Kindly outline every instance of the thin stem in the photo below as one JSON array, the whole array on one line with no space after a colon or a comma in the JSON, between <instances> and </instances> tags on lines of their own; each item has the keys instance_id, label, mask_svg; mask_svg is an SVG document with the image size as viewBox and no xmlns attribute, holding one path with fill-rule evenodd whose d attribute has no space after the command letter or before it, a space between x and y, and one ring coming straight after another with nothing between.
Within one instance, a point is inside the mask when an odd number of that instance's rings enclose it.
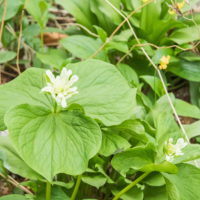
<instances>
[{"instance_id":1,"label":"thin stem","mask_svg":"<svg viewBox=\"0 0 200 200\"><path fill-rule=\"evenodd\" d=\"M20 49L21 45L22 31L23 27L22 26L23 20L22 22L24 14L24 10L22 10L22 13L20 19L20 27L18 40L17 51L16 63L18 74L22 73L21 72L20 68L19 63Z\"/></svg>"},{"instance_id":2,"label":"thin stem","mask_svg":"<svg viewBox=\"0 0 200 200\"><path fill-rule=\"evenodd\" d=\"M3 3L4 8L3 9L3 13L1 21L3 22L1 22L0 31L0 49L1 47L2 39L3 31L5 20L7 8L7 0L4 0L4 5ZM1 71L0 73L0 85L2 81L1 78Z\"/></svg>"},{"instance_id":3,"label":"thin stem","mask_svg":"<svg viewBox=\"0 0 200 200\"><path fill-rule=\"evenodd\" d=\"M129 190L132 188L147 176L151 173L150 172L146 172L143 174L127 186L118 193L117 193L113 199L111 200L117 200L118 199Z\"/></svg>"},{"instance_id":4,"label":"thin stem","mask_svg":"<svg viewBox=\"0 0 200 200\"><path fill-rule=\"evenodd\" d=\"M51 185L48 181L46 184L46 200L51 200Z\"/></svg>"},{"instance_id":5,"label":"thin stem","mask_svg":"<svg viewBox=\"0 0 200 200\"><path fill-rule=\"evenodd\" d=\"M4 2L3 7L4 5L3 9L3 13L1 21L3 22L1 22L0 31L0 43L2 38L3 32L3 31L5 20L7 8L7 0L4 0Z\"/></svg>"},{"instance_id":6,"label":"thin stem","mask_svg":"<svg viewBox=\"0 0 200 200\"><path fill-rule=\"evenodd\" d=\"M70 200L75 200L78 192L81 181L82 175L79 175L77 179L75 187L71 197Z\"/></svg>"}]
</instances>

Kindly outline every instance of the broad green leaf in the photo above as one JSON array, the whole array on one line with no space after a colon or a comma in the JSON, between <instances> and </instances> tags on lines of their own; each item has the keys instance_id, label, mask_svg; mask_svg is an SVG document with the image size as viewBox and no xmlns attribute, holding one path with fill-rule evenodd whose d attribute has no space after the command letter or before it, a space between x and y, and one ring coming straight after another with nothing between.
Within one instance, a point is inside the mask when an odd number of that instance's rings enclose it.
<instances>
[{"instance_id":1,"label":"broad green leaf","mask_svg":"<svg viewBox=\"0 0 200 200\"><path fill-rule=\"evenodd\" d=\"M114 31L115 26L119 24L121 21L121 16L105 1L94 0L90 1L90 8L93 13L94 14L95 14L101 27L109 33L113 33L111 32ZM111 2L116 8L120 9L120 6L121 0L110 0L110 4Z\"/></svg>"},{"instance_id":2,"label":"broad green leaf","mask_svg":"<svg viewBox=\"0 0 200 200\"><path fill-rule=\"evenodd\" d=\"M76 103L81 105L84 109L87 115L95 119L102 121L106 126L116 125L121 123L127 119L129 119L133 113L133 110L136 104L135 101L135 94L136 90L129 87L126 81L122 76L118 70L112 65L98 60L88 60L83 62L72 64L67 65L67 68L71 68L74 74L76 74L79 76L79 80L77 83L77 85L79 92L80 93L69 99L69 103Z\"/></svg>"},{"instance_id":3,"label":"broad green leaf","mask_svg":"<svg viewBox=\"0 0 200 200\"><path fill-rule=\"evenodd\" d=\"M49 49L48 52L44 53L37 53L37 56L43 63L55 68L60 69L62 65L66 63L67 59L67 54L64 50L60 49Z\"/></svg>"},{"instance_id":4,"label":"broad green leaf","mask_svg":"<svg viewBox=\"0 0 200 200\"><path fill-rule=\"evenodd\" d=\"M42 177L37 173L29 166L24 162L13 146L11 142L8 137L9 136L0 136L0 160L2 160L5 168L13 173L14 173L23 177L35 180L42 179Z\"/></svg>"},{"instance_id":5,"label":"broad green leaf","mask_svg":"<svg viewBox=\"0 0 200 200\"><path fill-rule=\"evenodd\" d=\"M65 9L74 16L77 22L83 25L92 30L93 29L92 25L95 24L96 24L95 16L93 14L90 9L90 0L86 0L82 1L78 0L56 0L56 3L62 5L64 8Z\"/></svg>"},{"instance_id":6,"label":"broad green leaf","mask_svg":"<svg viewBox=\"0 0 200 200\"><path fill-rule=\"evenodd\" d=\"M125 121L121 124L117 126L113 126L114 130L116 129L116 131L120 131L124 134L130 135L129 136L130 138L134 138L134 140L139 140L141 142L145 142L145 144L148 140L148 136L146 132L145 133L145 128L142 123L138 120L129 120Z\"/></svg>"},{"instance_id":7,"label":"broad green leaf","mask_svg":"<svg viewBox=\"0 0 200 200\"><path fill-rule=\"evenodd\" d=\"M69 198L64 191L65 190L63 190L59 187L56 186L57 187L53 186L55 187L52 187L51 200L70 200L70 196ZM33 200L44 200L46 199L46 195L44 191L44 190L42 191L38 194L37 194L35 199ZM27 200L29 200L28 198Z\"/></svg>"},{"instance_id":8,"label":"broad green leaf","mask_svg":"<svg viewBox=\"0 0 200 200\"><path fill-rule=\"evenodd\" d=\"M182 100L178 99L176 99L175 102L175 107L178 114L178 115L183 116L191 117L193 118L200 119L200 109L196 106L188 103Z\"/></svg>"},{"instance_id":9,"label":"broad green leaf","mask_svg":"<svg viewBox=\"0 0 200 200\"><path fill-rule=\"evenodd\" d=\"M0 200L29 200L24 196L16 194L12 194L14 195L8 195L1 197L0 196Z\"/></svg>"},{"instance_id":10,"label":"broad green leaf","mask_svg":"<svg viewBox=\"0 0 200 200\"><path fill-rule=\"evenodd\" d=\"M179 44L182 44L195 41L198 40L199 40L199 33L200 25L196 25L198 26L193 26L179 29L175 31L170 35L169 39Z\"/></svg>"},{"instance_id":11,"label":"broad green leaf","mask_svg":"<svg viewBox=\"0 0 200 200\"><path fill-rule=\"evenodd\" d=\"M139 188L136 186L132 188L125 193L120 197L120 199L125 200L143 200L144 194L143 196L143 191ZM116 195L119 190L112 190L112 192Z\"/></svg>"},{"instance_id":12,"label":"broad green leaf","mask_svg":"<svg viewBox=\"0 0 200 200\"><path fill-rule=\"evenodd\" d=\"M178 166L178 170L179 169L177 174L171 174L163 173L164 178L165 176L166 181L166 185L168 197L168 200L185 200L200 199L200 190L196 189L200 187L200 169L188 164L179 164Z\"/></svg>"},{"instance_id":13,"label":"broad green leaf","mask_svg":"<svg viewBox=\"0 0 200 200\"><path fill-rule=\"evenodd\" d=\"M124 4L126 5L127 9L132 11L133 10L139 10L137 9L141 6L142 2L141 0L124 0Z\"/></svg>"},{"instance_id":14,"label":"broad green leaf","mask_svg":"<svg viewBox=\"0 0 200 200\"><path fill-rule=\"evenodd\" d=\"M142 9L142 13L141 17L140 26L141 29L145 30L146 33L151 33L152 35L152 27L154 27L155 21L156 23L159 18L160 18L160 14L161 10L160 2L152 2L146 6Z\"/></svg>"},{"instance_id":15,"label":"broad green leaf","mask_svg":"<svg viewBox=\"0 0 200 200\"><path fill-rule=\"evenodd\" d=\"M0 64L6 63L7 62L15 58L16 57L16 53L12 51L0 51Z\"/></svg>"},{"instance_id":16,"label":"broad green leaf","mask_svg":"<svg viewBox=\"0 0 200 200\"><path fill-rule=\"evenodd\" d=\"M105 49L108 53L113 51L114 50L121 51L119 52L127 53L129 49L127 43L128 42L113 41L111 41L106 45Z\"/></svg>"},{"instance_id":17,"label":"broad green leaf","mask_svg":"<svg viewBox=\"0 0 200 200\"><path fill-rule=\"evenodd\" d=\"M162 174L155 172L154 172L150 174L143 180L144 183L150 186L156 186L156 187L165 185L165 180L163 176L162 175Z\"/></svg>"},{"instance_id":18,"label":"broad green leaf","mask_svg":"<svg viewBox=\"0 0 200 200\"><path fill-rule=\"evenodd\" d=\"M200 61L200 56L199 58L198 54L194 53L191 51L185 51L180 53L180 58L181 58L187 61L193 61L191 62L196 61Z\"/></svg>"},{"instance_id":19,"label":"broad green leaf","mask_svg":"<svg viewBox=\"0 0 200 200\"><path fill-rule=\"evenodd\" d=\"M5 130L6 128L4 124L4 116L7 110L17 105L22 104L29 103L27 104L38 105L43 106L48 108L51 109L52 105L52 101L51 97L41 92L42 87L46 84L44 73L45 71L41 69L31 68L24 72L18 77L14 80L4 85L0 85L0 93L3 95L0 95L0 101L1 105L0 110L0 130Z\"/></svg>"},{"instance_id":20,"label":"broad green leaf","mask_svg":"<svg viewBox=\"0 0 200 200\"><path fill-rule=\"evenodd\" d=\"M23 5L24 1L25 0L19 0L15 1L11 0L7 0L6 13L5 20L8 20L15 16ZM0 22L1 22L4 10L3 1L2 2L2 3L0 7Z\"/></svg>"},{"instance_id":21,"label":"broad green leaf","mask_svg":"<svg viewBox=\"0 0 200 200\"><path fill-rule=\"evenodd\" d=\"M94 27L96 30L100 38L103 42L105 42L108 36L105 30L102 28L98 26L94 25Z\"/></svg>"},{"instance_id":22,"label":"broad green leaf","mask_svg":"<svg viewBox=\"0 0 200 200\"><path fill-rule=\"evenodd\" d=\"M51 181L54 176L59 173L64 173L72 175L77 175L82 173L86 170L88 161L91 158L98 152L101 144L101 132L97 123L93 120L76 111L65 111L58 113L54 113L43 107L24 104L15 107L8 111L5 117L5 121L9 131L12 140L17 150L28 165L32 167L37 172L43 176L48 180Z\"/></svg>"},{"instance_id":23,"label":"broad green leaf","mask_svg":"<svg viewBox=\"0 0 200 200\"><path fill-rule=\"evenodd\" d=\"M146 75L142 76L140 76L141 79L145 81L158 96L161 96L165 94L161 81L158 77Z\"/></svg>"},{"instance_id":24,"label":"broad green leaf","mask_svg":"<svg viewBox=\"0 0 200 200\"><path fill-rule=\"evenodd\" d=\"M191 82L190 80L189 88L191 103L199 107L200 107L200 83L198 82Z\"/></svg>"},{"instance_id":25,"label":"broad green leaf","mask_svg":"<svg viewBox=\"0 0 200 200\"><path fill-rule=\"evenodd\" d=\"M167 69L169 71L180 77L190 81L199 82L200 78L200 67L199 69L200 62L196 61L194 62L190 62L182 60L178 60L180 61L170 63Z\"/></svg>"},{"instance_id":26,"label":"broad green leaf","mask_svg":"<svg viewBox=\"0 0 200 200\"><path fill-rule=\"evenodd\" d=\"M197 121L193 123L188 125L184 125L184 127L188 136L189 136L189 138L195 137L200 135L200 120Z\"/></svg>"},{"instance_id":27,"label":"broad green leaf","mask_svg":"<svg viewBox=\"0 0 200 200\"><path fill-rule=\"evenodd\" d=\"M25 4L25 7L27 11L31 14L38 23L42 29L44 29L48 20L48 12L49 4L44 0L27 0Z\"/></svg>"},{"instance_id":28,"label":"broad green leaf","mask_svg":"<svg viewBox=\"0 0 200 200\"><path fill-rule=\"evenodd\" d=\"M124 64L119 64L117 67L117 68L126 79L131 87L136 86L140 85L139 84L139 81L137 73L128 65Z\"/></svg>"},{"instance_id":29,"label":"broad green leaf","mask_svg":"<svg viewBox=\"0 0 200 200\"><path fill-rule=\"evenodd\" d=\"M149 164L153 163L154 157L154 153L151 148L150 146L145 146L147 147L141 146L137 147L135 147L127 150L123 152L117 154L113 157L112 162L112 166L119 172L124 176L129 169L139 170L143 168L145 166Z\"/></svg>"},{"instance_id":30,"label":"broad green leaf","mask_svg":"<svg viewBox=\"0 0 200 200\"><path fill-rule=\"evenodd\" d=\"M198 144L188 144L183 150L182 148L183 155L181 156L175 157L174 161L173 162L177 164L177 163L181 163L190 161L195 160L200 158L200 145Z\"/></svg>"},{"instance_id":31,"label":"broad green leaf","mask_svg":"<svg viewBox=\"0 0 200 200\"><path fill-rule=\"evenodd\" d=\"M102 186L106 183L107 179L105 176L100 173L86 173L82 176L82 180L83 182L88 184L97 188L97 189Z\"/></svg>"},{"instance_id":32,"label":"broad green leaf","mask_svg":"<svg viewBox=\"0 0 200 200\"><path fill-rule=\"evenodd\" d=\"M131 146L129 142L124 138L118 134L118 133L111 129L112 130L107 130L103 131L103 135L101 148L99 153L105 156L109 156L119 151L125 150Z\"/></svg>"},{"instance_id":33,"label":"broad green leaf","mask_svg":"<svg viewBox=\"0 0 200 200\"><path fill-rule=\"evenodd\" d=\"M144 199L147 200L169 200L167 196L167 195L165 187L145 187L144 194Z\"/></svg>"},{"instance_id":34,"label":"broad green leaf","mask_svg":"<svg viewBox=\"0 0 200 200\"><path fill-rule=\"evenodd\" d=\"M88 58L97 51L102 44L102 43L100 40L94 39L90 37L79 35L72 35L74 36L70 36L61 40L61 45L71 53L72 53L73 56L83 59L87 59ZM102 51L95 57L102 60L107 60L107 57L104 51Z\"/></svg>"}]
</instances>

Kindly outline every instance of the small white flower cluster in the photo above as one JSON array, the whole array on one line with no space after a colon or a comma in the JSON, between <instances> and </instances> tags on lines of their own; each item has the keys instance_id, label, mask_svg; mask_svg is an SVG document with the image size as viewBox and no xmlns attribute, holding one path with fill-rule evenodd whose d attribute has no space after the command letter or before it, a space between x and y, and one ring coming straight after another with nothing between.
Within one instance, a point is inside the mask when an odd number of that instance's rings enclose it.
<instances>
[{"instance_id":1,"label":"small white flower cluster","mask_svg":"<svg viewBox=\"0 0 200 200\"><path fill-rule=\"evenodd\" d=\"M67 70L67 68L63 68L59 76L54 76L52 72L49 70L46 71L47 79L48 77L47 85L40 91L50 93L52 96L56 101L56 102L64 108L68 107L67 103L67 99L78 93L77 88L78 87L72 87L73 84L79 80L77 79L79 79L77 75L72 75L72 70Z\"/></svg>"},{"instance_id":2,"label":"small white flower cluster","mask_svg":"<svg viewBox=\"0 0 200 200\"><path fill-rule=\"evenodd\" d=\"M184 155L184 152L183 154L182 149L186 147L188 144L189 143L185 142L183 138L179 138L176 143L177 144L173 144L173 138L169 138L169 140L167 141L165 145L166 156L165 160L166 158L166 161L171 162L173 162L174 158L180 156Z\"/></svg>"}]
</instances>

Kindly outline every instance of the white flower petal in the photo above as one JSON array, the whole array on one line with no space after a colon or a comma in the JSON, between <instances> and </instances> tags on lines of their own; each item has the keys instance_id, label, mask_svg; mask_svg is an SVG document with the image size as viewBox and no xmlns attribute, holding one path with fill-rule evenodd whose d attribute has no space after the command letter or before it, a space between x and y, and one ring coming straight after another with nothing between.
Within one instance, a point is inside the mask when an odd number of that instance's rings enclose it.
<instances>
[{"instance_id":1,"label":"white flower petal","mask_svg":"<svg viewBox=\"0 0 200 200\"><path fill-rule=\"evenodd\" d=\"M64 108L68 107L67 106L67 103L65 98L62 98L61 102L61 106Z\"/></svg>"},{"instance_id":2,"label":"white flower petal","mask_svg":"<svg viewBox=\"0 0 200 200\"><path fill-rule=\"evenodd\" d=\"M173 156L166 155L166 161L171 162L173 162L174 158Z\"/></svg>"},{"instance_id":3,"label":"white flower petal","mask_svg":"<svg viewBox=\"0 0 200 200\"><path fill-rule=\"evenodd\" d=\"M54 83L55 81L55 77L51 71L49 69L48 71L47 69L46 74L50 80L50 82Z\"/></svg>"},{"instance_id":4,"label":"white flower petal","mask_svg":"<svg viewBox=\"0 0 200 200\"><path fill-rule=\"evenodd\" d=\"M183 138L179 138L177 141L176 145L178 149L179 148L181 149L184 148L186 146L187 146L188 143L186 142L185 141Z\"/></svg>"},{"instance_id":5,"label":"white flower petal","mask_svg":"<svg viewBox=\"0 0 200 200\"><path fill-rule=\"evenodd\" d=\"M53 89L52 87L48 86L47 86L43 88L42 87L41 92L50 92L51 93Z\"/></svg>"}]
</instances>

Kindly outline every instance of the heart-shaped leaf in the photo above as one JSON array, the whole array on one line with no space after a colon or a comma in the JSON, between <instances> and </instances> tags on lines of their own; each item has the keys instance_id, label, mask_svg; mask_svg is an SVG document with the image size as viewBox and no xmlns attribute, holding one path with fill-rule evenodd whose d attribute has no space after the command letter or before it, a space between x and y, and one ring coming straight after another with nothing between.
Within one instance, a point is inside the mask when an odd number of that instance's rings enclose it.
<instances>
[{"instance_id":1,"label":"heart-shaped leaf","mask_svg":"<svg viewBox=\"0 0 200 200\"><path fill-rule=\"evenodd\" d=\"M20 154L27 164L32 167L35 171L44 176L47 180L51 181L54 176L59 173L64 173L72 175L78 175L85 171L87 167L88 160L98 152L101 144L101 132L97 123L93 120L76 111L65 111L58 113L54 113L43 107L24 104L11 109L5 116L5 121L10 133L10 137L15 145Z\"/></svg>"}]
</instances>

